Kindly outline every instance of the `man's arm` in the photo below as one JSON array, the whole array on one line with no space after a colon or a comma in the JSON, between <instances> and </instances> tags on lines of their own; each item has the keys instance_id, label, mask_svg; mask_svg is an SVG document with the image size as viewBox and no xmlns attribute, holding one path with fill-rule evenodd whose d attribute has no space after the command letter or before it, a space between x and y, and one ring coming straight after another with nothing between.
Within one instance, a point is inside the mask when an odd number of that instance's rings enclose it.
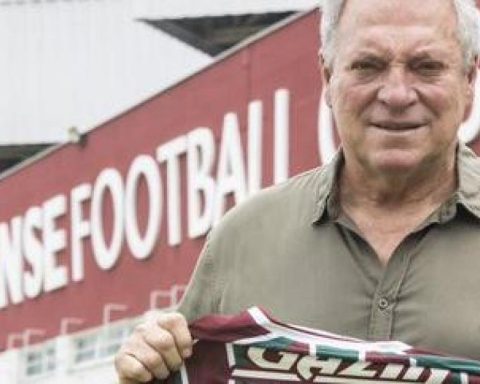
<instances>
[{"instance_id":1,"label":"man's arm","mask_svg":"<svg viewBox=\"0 0 480 384\"><path fill-rule=\"evenodd\" d=\"M214 229L208 236L196 266L194 270L186 291L180 303L178 311L183 314L189 323L201 317L211 314L219 313L219 304L221 297L221 293L223 289L223 280L219 268L220 260L216 257L212 251L212 237Z\"/></svg>"},{"instance_id":2,"label":"man's arm","mask_svg":"<svg viewBox=\"0 0 480 384\"><path fill-rule=\"evenodd\" d=\"M192 338L186 321L192 321L204 315L218 312L219 295L221 291L219 287L220 281L217 275L218 262L214 260L211 250L209 238L207 238L191 280L179 308L179 312L155 315L135 328L132 334L121 347L115 358L115 364L120 384L131 384L146 383L155 378L164 379L171 373L179 369L185 359L191 355L192 345Z\"/></svg>"}]
</instances>

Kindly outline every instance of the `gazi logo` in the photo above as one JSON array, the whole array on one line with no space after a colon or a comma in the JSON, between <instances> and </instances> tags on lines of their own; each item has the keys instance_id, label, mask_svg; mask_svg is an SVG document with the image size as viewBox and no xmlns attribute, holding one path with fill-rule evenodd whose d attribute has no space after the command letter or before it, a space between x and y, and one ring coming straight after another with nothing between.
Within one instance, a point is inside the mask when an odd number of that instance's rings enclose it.
<instances>
[{"instance_id":1,"label":"gazi logo","mask_svg":"<svg viewBox=\"0 0 480 384\"><path fill-rule=\"evenodd\" d=\"M400 384L409 383L440 384L447 383L447 379L450 374L449 370L404 365L396 363L389 363L379 364L357 360L347 360L339 358L313 356L288 351L277 351L265 348L250 346L244 352L247 358L238 360L251 362L241 366L237 365L232 373L232 379L250 379L292 383L300 382L319 383L347 383L364 384L385 383Z\"/></svg>"}]
</instances>

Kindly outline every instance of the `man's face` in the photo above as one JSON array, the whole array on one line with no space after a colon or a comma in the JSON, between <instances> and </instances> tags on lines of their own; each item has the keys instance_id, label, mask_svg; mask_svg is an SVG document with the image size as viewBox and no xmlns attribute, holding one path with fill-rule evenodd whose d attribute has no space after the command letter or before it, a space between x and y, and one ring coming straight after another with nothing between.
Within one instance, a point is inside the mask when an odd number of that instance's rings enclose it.
<instances>
[{"instance_id":1,"label":"man's face","mask_svg":"<svg viewBox=\"0 0 480 384\"><path fill-rule=\"evenodd\" d=\"M475 71L464 67L461 48L456 34L456 16L454 8L450 1L440 0L347 0L338 28L336 53L332 67L324 70L327 83L327 100L332 108L343 146L347 164L359 166L370 172L408 172L429 164L451 160L455 152L457 130L459 125L468 115L472 103Z\"/></svg>"}]
</instances>

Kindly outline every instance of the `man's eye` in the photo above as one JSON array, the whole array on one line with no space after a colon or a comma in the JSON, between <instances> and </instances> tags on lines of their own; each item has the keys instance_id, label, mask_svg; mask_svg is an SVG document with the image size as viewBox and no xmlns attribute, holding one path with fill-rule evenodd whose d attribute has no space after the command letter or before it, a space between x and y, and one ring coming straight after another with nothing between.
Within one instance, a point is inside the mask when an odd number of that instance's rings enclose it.
<instances>
[{"instance_id":1,"label":"man's eye","mask_svg":"<svg viewBox=\"0 0 480 384\"><path fill-rule=\"evenodd\" d=\"M438 74L440 72L445 68L444 64L442 62L434 61L423 61L413 65L414 70L423 74L430 75Z\"/></svg>"},{"instance_id":2,"label":"man's eye","mask_svg":"<svg viewBox=\"0 0 480 384\"><path fill-rule=\"evenodd\" d=\"M351 66L351 70L366 71L379 70L380 68L380 64L369 61L357 61L359 62L354 62Z\"/></svg>"}]
</instances>

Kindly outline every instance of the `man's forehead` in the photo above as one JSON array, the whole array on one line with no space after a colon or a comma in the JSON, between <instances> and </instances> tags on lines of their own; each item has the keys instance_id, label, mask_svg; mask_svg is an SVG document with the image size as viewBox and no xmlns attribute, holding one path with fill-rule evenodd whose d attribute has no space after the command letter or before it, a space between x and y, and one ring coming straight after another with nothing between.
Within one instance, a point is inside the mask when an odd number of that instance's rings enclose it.
<instances>
[{"instance_id":1,"label":"man's forehead","mask_svg":"<svg viewBox=\"0 0 480 384\"><path fill-rule=\"evenodd\" d=\"M458 63L462 62L462 50L458 39L457 20L454 5L450 0L346 0L345 8L342 13L336 39L337 47L336 59L341 56L344 60L370 56L381 56L386 59L395 59L405 61L416 60L422 57L440 59Z\"/></svg>"},{"instance_id":2,"label":"man's forehead","mask_svg":"<svg viewBox=\"0 0 480 384\"><path fill-rule=\"evenodd\" d=\"M435 28L421 26L411 27L411 26L392 28L388 25L370 26L364 33L359 30L355 35L346 34L347 38L339 41L345 41L358 51L363 50L367 51L382 50L388 51L390 49L398 51L406 50L413 51L418 55L422 54L426 56L454 48L458 46L458 40L455 29L443 26Z\"/></svg>"},{"instance_id":3,"label":"man's forehead","mask_svg":"<svg viewBox=\"0 0 480 384\"><path fill-rule=\"evenodd\" d=\"M424 60L439 60L452 65L461 64L462 58L461 51L455 41L451 40L451 44L437 44L434 42L428 42L416 41L412 45L407 39L402 41L392 41L384 40L380 41L376 40L364 41L359 42L358 40L353 41L342 44L343 59L344 64L349 65L351 60L357 60L361 59L368 60L384 60L391 61L395 60L399 63L418 62Z\"/></svg>"},{"instance_id":4,"label":"man's forehead","mask_svg":"<svg viewBox=\"0 0 480 384\"><path fill-rule=\"evenodd\" d=\"M452 0L347 0L340 19L340 27L355 27L367 25L385 24L398 25L410 24L415 23L427 25L436 24L442 24L446 27L445 23L456 24L456 15L454 6Z\"/></svg>"}]
</instances>

